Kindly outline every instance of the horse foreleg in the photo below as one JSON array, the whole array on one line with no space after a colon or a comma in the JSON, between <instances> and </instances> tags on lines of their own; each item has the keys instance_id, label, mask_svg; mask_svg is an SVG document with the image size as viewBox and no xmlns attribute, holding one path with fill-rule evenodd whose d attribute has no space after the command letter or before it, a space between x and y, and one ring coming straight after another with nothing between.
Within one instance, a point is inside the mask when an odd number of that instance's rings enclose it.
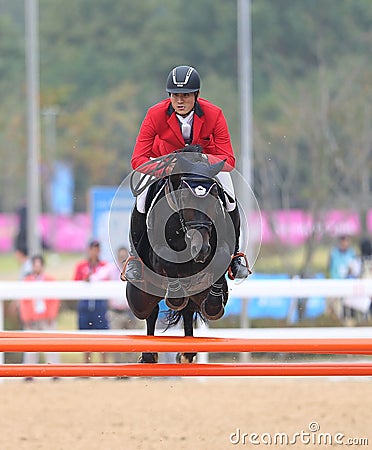
<instances>
[{"instance_id":1,"label":"horse foreleg","mask_svg":"<svg viewBox=\"0 0 372 450\"><path fill-rule=\"evenodd\" d=\"M227 301L227 295L226 290L224 285L226 282L222 277L212 285L206 299L202 302L201 307L201 311L203 316L210 320L216 320L222 317L224 313L224 307Z\"/></svg>"},{"instance_id":2,"label":"horse foreleg","mask_svg":"<svg viewBox=\"0 0 372 450\"><path fill-rule=\"evenodd\" d=\"M185 337L192 337L193 335L193 321L194 311L191 309L185 308L185 309L181 311L183 317L184 329ZM176 359L177 363L191 363L193 362L196 355L196 353L178 353ZM190 300L189 305L192 304Z\"/></svg>"},{"instance_id":3,"label":"horse foreleg","mask_svg":"<svg viewBox=\"0 0 372 450\"><path fill-rule=\"evenodd\" d=\"M165 296L165 300L167 307L175 311L180 311L186 307L188 302L188 298L181 284L180 280L177 278L170 281L169 280L167 290Z\"/></svg>"},{"instance_id":4,"label":"horse foreleg","mask_svg":"<svg viewBox=\"0 0 372 450\"><path fill-rule=\"evenodd\" d=\"M146 318L147 336L154 336L155 331L155 327L159 312L159 305L156 305L150 315ZM158 361L158 353L143 352L141 355L139 362L144 363L157 363Z\"/></svg>"}]
</instances>

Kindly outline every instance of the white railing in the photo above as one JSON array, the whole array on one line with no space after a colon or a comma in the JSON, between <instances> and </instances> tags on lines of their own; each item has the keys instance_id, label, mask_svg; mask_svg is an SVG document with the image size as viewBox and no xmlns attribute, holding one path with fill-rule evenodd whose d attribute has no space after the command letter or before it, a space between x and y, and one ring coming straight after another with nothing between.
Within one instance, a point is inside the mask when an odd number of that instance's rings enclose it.
<instances>
[{"instance_id":1,"label":"white railing","mask_svg":"<svg viewBox=\"0 0 372 450\"><path fill-rule=\"evenodd\" d=\"M290 297L294 299L312 297L332 297L336 298L372 296L372 279L361 280L357 279L336 280L324 279L297 279L275 280L252 280L241 282L229 282L230 295L241 299L246 302L249 298L260 297ZM4 329L4 321L3 300L17 300L25 298L58 298L62 300L96 299L100 298L104 299L122 296L125 288L124 282L118 281L89 282L77 281L29 282L19 281L0 281L0 331Z\"/></svg>"},{"instance_id":2,"label":"white railing","mask_svg":"<svg viewBox=\"0 0 372 450\"><path fill-rule=\"evenodd\" d=\"M319 279L297 279L275 280L252 280L240 282L229 282L230 294L235 297L245 298L260 297L275 297L280 296L302 298L315 296L328 297L349 297L372 296L372 279L349 279L341 280ZM58 298L62 300L90 299L117 297L122 295L125 287L123 282L117 281L92 282L72 281L38 282L8 281L0 281L0 300L6 300L28 298Z\"/></svg>"}]
</instances>

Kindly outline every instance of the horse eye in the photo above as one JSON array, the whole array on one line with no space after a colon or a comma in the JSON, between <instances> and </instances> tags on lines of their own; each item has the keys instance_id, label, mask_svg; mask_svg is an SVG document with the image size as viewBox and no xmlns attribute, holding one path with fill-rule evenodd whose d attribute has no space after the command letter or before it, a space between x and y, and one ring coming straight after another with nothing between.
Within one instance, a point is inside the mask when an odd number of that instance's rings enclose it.
<instances>
[{"instance_id":1,"label":"horse eye","mask_svg":"<svg viewBox=\"0 0 372 450\"><path fill-rule=\"evenodd\" d=\"M218 195L218 190L216 185L214 185L211 190L210 192L212 196L213 195L215 197L219 196Z\"/></svg>"}]
</instances>

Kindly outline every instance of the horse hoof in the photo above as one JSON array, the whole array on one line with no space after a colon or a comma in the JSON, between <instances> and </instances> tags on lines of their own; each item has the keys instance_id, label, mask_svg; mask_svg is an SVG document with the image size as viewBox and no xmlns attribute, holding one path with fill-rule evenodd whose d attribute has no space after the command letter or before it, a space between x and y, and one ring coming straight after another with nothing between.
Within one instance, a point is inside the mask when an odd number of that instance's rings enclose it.
<instances>
[{"instance_id":1,"label":"horse hoof","mask_svg":"<svg viewBox=\"0 0 372 450\"><path fill-rule=\"evenodd\" d=\"M179 311L183 309L187 306L188 302L188 298L165 298L166 305L171 309L175 311Z\"/></svg>"},{"instance_id":2,"label":"horse hoof","mask_svg":"<svg viewBox=\"0 0 372 450\"><path fill-rule=\"evenodd\" d=\"M194 359L196 355L196 353L177 353L176 358L176 362L182 364L189 364L194 363Z\"/></svg>"},{"instance_id":3,"label":"horse hoof","mask_svg":"<svg viewBox=\"0 0 372 450\"><path fill-rule=\"evenodd\" d=\"M138 361L140 363L157 363L158 361L158 353L142 353L139 358Z\"/></svg>"},{"instance_id":4,"label":"horse hoof","mask_svg":"<svg viewBox=\"0 0 372 450\"><path fill-rule=\"evenodd\" d=\"M224 307L222 303L222 301L214 299L208 299L207 297L207 299L203 301L200 308L201 308L201 312L204 317L209 320L217 320L221 318L224 314Z\"/></svg>"}]
</instances>

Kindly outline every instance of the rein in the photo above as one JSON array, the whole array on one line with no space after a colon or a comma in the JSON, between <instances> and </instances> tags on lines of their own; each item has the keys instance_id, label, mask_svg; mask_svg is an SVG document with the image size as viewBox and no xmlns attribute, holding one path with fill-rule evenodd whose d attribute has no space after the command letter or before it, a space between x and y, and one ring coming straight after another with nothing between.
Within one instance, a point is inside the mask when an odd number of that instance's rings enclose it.
<instances>
[{"instance_id":1,"label":"rein","mask_svg":"<svg viewBox=\"0 0 372 450\"><path fill-rule=\"evenodd\" d=\"M134 177L137 172L134 171L131 175L130 180L130 187L133 194L136 198L138 196L147 189L147 187L154 183L154 177L159 178L163 178L169 175L169 173L175 164L177 160L177 155L173 153L168 155L151 160L141 165L140 168L143 173L138 181L135 185Z\"/></svg>"}]
</instances>

